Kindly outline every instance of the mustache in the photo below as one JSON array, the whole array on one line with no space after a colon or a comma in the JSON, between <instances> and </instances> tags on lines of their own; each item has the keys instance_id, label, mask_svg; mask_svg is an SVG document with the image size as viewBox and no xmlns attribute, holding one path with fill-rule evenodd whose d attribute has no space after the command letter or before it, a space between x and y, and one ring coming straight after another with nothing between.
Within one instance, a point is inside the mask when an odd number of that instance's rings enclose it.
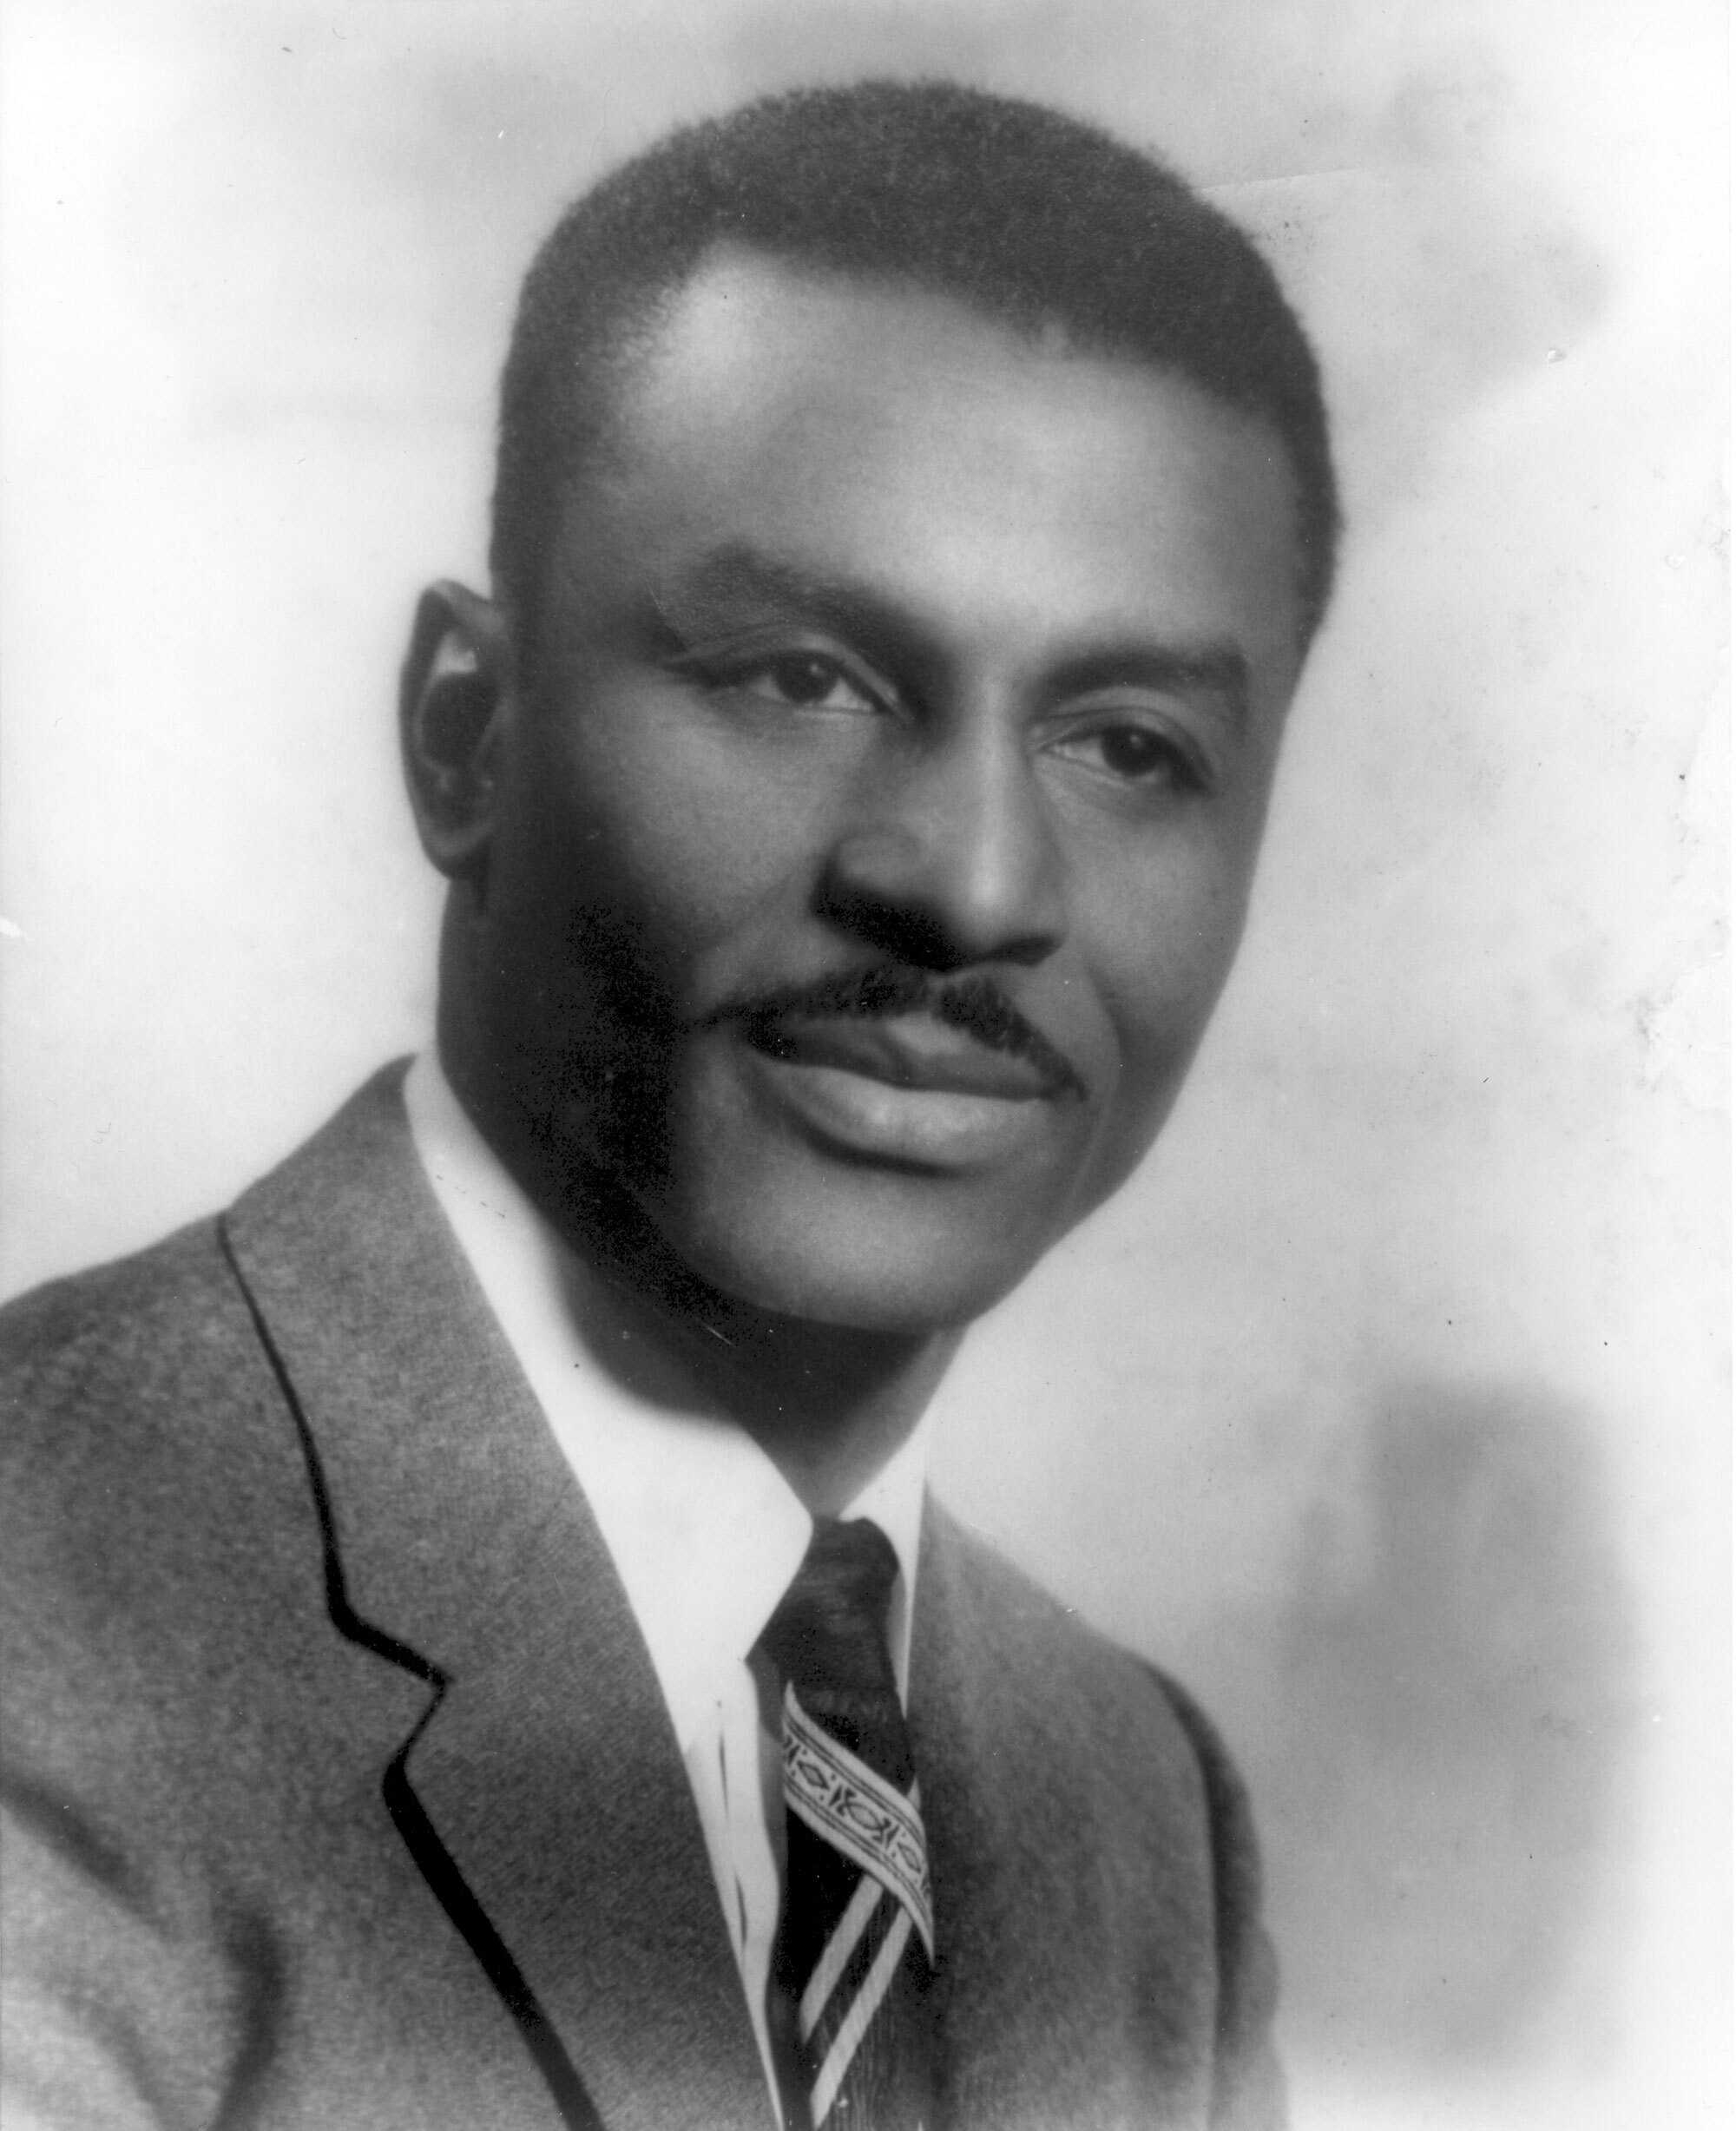
<instances>
[{"instance_id":1,"label":"mustache","mask_svg":"<svg viewBox=\"0 0 1736 2131\"><path fill-rule=\"evenodd\" d=\"M1020 1012L995 978L979 972L957 978L941 977L907 964L886 964L779 987L728 1003L709 1018L713 1023L734 1020L761 1037L770 1038L779 1022L838 1018L884 1020L924 1012L945 1026L964 1032L989 1049L1029 1062L1059 1089L1082 1096L1086 1089L1069 1059Z\"/></svg>"}]
</instances>

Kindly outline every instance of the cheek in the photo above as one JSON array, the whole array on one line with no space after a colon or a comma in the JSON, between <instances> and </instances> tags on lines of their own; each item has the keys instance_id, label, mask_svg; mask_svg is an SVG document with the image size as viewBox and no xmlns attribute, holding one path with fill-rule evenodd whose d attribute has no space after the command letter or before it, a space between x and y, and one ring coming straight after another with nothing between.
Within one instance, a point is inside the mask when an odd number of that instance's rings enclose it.
<instances>
[{"instance_id":1,"label":"cheek","mask_svg":"<svg viewBox=\"0 0 1736 2131\"><path fill-rule=\"evenodd\" d=\"M566 873L565 902L576 913L613 912L633 931L641 957L674 970L753 931L760 916L803 898L824 838L822 795L702 725L662 714L654 692L632 704L604 705L567 736L547 766L544 843Z\"/></svg>"},{"instance_id":2,"label":"cheek","mask_svg":"<svg viewBox=\"0 0 1736 2131\"><path fill-rule=\"evenodd\" d=\"M1105 885L1091 915L1086 951L1113 1041L1117 1079L1105 1136L1114 1161L1127 1167L1138 1159L1173 1102L1233 964L1246 914L1250 867L1238 850L1207 847L1173 855L1171 862Z\"/></svg>"}]
</instances>

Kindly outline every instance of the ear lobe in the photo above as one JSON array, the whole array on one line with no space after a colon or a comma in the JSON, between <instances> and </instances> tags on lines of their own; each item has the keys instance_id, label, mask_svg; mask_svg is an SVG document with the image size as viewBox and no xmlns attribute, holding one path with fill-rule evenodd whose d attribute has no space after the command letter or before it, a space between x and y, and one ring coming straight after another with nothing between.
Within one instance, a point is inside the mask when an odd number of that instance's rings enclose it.
<instances>
[{"instance_id":1,"label":"ear lobe","mask_svg":"<svg viewBox=\"0 0 1736 2131\"><path fill-rule=\"evenodd\" d=\"M398 727L405 778L421 842L431 861L450 878L469 878L480 871L492 832L497 758L509 687L506 633L503 618L492 602L456 583L441 582L421 595L400 680Z\"/></svg>"}]
</instances>

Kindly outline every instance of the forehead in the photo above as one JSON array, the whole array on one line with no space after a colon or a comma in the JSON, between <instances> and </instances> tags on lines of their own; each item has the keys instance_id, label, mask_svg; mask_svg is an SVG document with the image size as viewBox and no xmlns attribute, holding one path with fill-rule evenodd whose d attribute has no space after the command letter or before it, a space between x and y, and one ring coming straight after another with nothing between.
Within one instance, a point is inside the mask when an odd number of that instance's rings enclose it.
<instances>
[{"instance_id":1,"label":"forehead","mask_svg":"<svg viewBox=\"0 0 1736 2131\"><path fill-rule=\"evenodd\" d=\"M1222 629L1226 603L1238 609L1252 654L1285 661L1295 638L1296 506L1289 461L1275 432L1177 376L1022 333L940 293L803 270L753 253L715 254L661 312L621 394L608 479L585 482L569 503L569 529L602 536L583 544L653 567L677 567L709 543L766 545L795 564L874 579L892 594L984 620L1085 627L1141 621Z\"/></svg>"}]
</instances>

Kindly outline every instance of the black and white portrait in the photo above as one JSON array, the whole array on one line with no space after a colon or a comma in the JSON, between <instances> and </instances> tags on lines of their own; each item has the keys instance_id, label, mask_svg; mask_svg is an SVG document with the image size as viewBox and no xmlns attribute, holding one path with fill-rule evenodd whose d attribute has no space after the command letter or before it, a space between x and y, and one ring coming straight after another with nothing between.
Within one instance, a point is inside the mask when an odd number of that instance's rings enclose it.
<instances>
[{"instance_id":1,"label":"black and white portrait","mask_svg":"<svg viewBox=\"0 0 1736 2131\"><path fill-rule=\"evenodd\" d=\"M12 0L1 14L0 1555L4 2126L1035 2131L1713 2125L1729 2107L1726 1082L1724 20L1707 0L1395 10L1375 0Z\"/></svg>"}]
</instances>

